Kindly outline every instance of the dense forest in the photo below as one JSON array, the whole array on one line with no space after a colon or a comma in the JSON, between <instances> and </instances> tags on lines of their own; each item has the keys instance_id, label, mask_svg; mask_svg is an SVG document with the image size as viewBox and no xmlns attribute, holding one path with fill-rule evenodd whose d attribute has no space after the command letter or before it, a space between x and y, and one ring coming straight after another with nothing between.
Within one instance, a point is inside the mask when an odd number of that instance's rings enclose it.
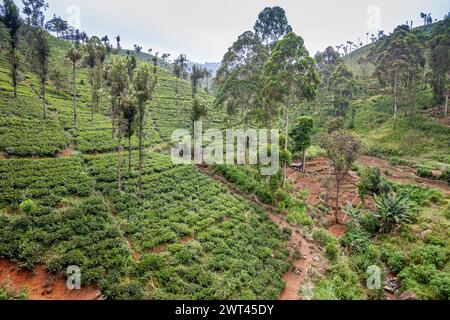
<instances>
[{"instance_id":1,"label":"dense forest","mask_svg":"<svg viewBox=\"0 0 450 320\"><path fill-rule=\"evenodd\" d=\"M435 22L430 14L419 13L425 24L414 29L412 23L402 24L388 34L382 31L312 54L308 51L301 35L295 33L281 7L268 7L259 12L253 30L243 32L225 53L217 71L188 60L188 52L176 57L137 45L128 50L121 47L121 37L95 36L74 28L57 15L45 22L45 13L49 8L44 0L22 0L22 11L13 0L2 0L0 20L0 299L94 299L287 300L450 299L450 117L448 107L450 80L450 14ZM175 165L171 158L172 132L180 128L192 132L196 121L202 121L204 129L280 128L280 170L275 176L260 176L260 165ZM64 287L74 265L81 271L81 289L72 291Z\"/></svg>"}]
</instances>

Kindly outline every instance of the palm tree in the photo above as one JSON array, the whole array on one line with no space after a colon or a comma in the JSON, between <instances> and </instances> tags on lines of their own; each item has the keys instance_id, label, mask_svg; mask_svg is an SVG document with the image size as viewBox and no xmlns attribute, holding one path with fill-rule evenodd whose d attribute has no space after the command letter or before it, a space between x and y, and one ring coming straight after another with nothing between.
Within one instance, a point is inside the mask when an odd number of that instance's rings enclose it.
<instances>
[{"instance_id":1,"label":"palm tree","mask_svg":"<svg viewBox=\"0 0 450 320\"><path fill-rule=\"evenodd\" d=\"M76 128L77 118L77 94L76 73L76 63L82 59L82 53L80 49L73 45L72 46L70 50L69 50L67 54L67 58L72 62L72 66L73 86L73 111L74 129Z\"/></svg>"},{"instance_id":2,"label":"palm tree","mask_svg":"<svg viewBox=\"0 0 450 320\"><path fill-rule=\"evenodd\" d=\"M36 72L41 82L42 95L43 103L43 114L44 120L47 116L46 103L46 82L48 77L49 67L49 58L50 50L49 43L44 30L40 29L36 31L34 45L34 58L36 66Z\"/></svg>"},{"instance_id":3,"label":"palm tree","mask_svg":"<svg viewBox=\"0 0 450 320\"><path fill-rule=\"evenodd\" d=\"M185 54L180 54L180 56L175 60L174 67L174 75L175 75L177 79L176 86L176 104L178 107L179 103L179 83L181 78L182 80L185 71L187 59Z\"/></svg>"},{"instance_id":4,"label":"palm tree","mask_svg":"<svg viewBox=\"0 0 450 320\"><path fill-rule=\"evenodd\" d=\"M9 31L10 39L11 57L12 73L12 77L14 94L14 98L18 97L17 96L18 69L18 65L16 55L16 51L19 41L19 30L21 26L22 22L19 12L18 8L12 0L4 0L4 4L1 8L1 20L6 27Z\"/></svg>"}]
</instances>

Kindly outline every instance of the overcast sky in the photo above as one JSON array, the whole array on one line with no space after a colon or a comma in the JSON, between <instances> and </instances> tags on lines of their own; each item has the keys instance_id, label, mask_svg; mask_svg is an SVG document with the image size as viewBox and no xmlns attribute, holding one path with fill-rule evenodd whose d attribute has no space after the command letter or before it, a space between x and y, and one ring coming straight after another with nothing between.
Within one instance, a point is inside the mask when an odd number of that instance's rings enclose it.
<instances>
[{"instance_id":1,"label":"overcast sky","mask_svg":"<svg viewBox=\"0 0 450 320\"><path fill-rule=\"evenodd\" d=\"M389 34L396 26L408 20L413 20L416 26L422 23L419 16L420 12L432 13L433 17L441 19L450 11L450 4L448 0L289 0L280 1L260 0L128 0L49 0L50 7L46 16L51 16L55 13L71 23L78 24L90 35L108 35L111 40L119 33L122 39L122 47L132 48L134 43L143 46L145 51L151 47L158 51L171 53L173 57L181 53L186 53L189 59L198 62L220 62L224 54L239 35L253 27L259 13L264 7L279 5L285 9L290 23L296 33L302 36L311 55L331 44L334 46L349 40L356 42L359 36L365 43L366 32L375 33L379 26Z\"/></svg>"}]
</instances>

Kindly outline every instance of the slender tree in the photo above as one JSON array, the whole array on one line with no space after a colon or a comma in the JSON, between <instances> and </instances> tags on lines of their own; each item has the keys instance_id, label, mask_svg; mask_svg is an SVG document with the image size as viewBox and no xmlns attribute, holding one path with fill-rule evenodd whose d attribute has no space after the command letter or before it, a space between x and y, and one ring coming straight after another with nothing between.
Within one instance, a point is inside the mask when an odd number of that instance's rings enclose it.
<instances>
[{"instance_id":1,"label":"slender tree","mask_svg":"<svg viewBox=\"0 0 450 320\"><path fill-rule=\"evenodd\" d=\"M135 131L135 122L138 109L136 104L133 99L129 99L125 101L123 108L124 128L124 134L127 139L128 137L128 173L131 178L132 170L132 137Z\"/></svg>"},{"instance_id":2,"label":"slender tree","mask_svg":"<svg viewBox=\"0 0 450 320\"><path fill-rule=\"evenodd\" d=\"M291 32L276 44L271 56L265 66L263 76L265 85L264 88L264 95L270 100L284 104L285 118L285 152L288 152L289 118L290 109L294 103L299 103L303 100L310 100L315 97L317 87L320 81L316 68L316 63L314 59L310 57L306 49L302 38ZM286 181L287 166L286 164L284 179Z\"/></svg>"},{"instance_id":3,"label":"slender tree","mask_svg":"<svg viewBox=\"0 0 450 320\"><path fill-rule=\"evenodd\" d=\"M325 104L326 107L331 103L330 92L328 84L328 81L331 75L340 63L341 63L342 59L340 56L339 52L336 51L330 46L325 49L325 52L320 52L315 55L315 57L317 64L317 68L320 78L320 83L318 87L319 99L320 117L322 120L323 114L323 105Z\"/></svg>"},{"instance_id":4,"label":"slender tree","mask_svg":"<svg viewBox=\"0 0 450 320\"><path fill-rule=\"evenodd\" d=\"M22 12L27 16L26 23L34 28L38 29L42 29L44 26L44 18L45 20L44 12L48 9L48 5L45 0L21 0L24 6Z\"/></svg>"},{"instance_id":5,"label":"slender tree","mask_svg":"<svg viewBox=\"0 0 450 320\"><path fill-rule=\"evenodd\" d=\"M202 79L203 79L205 75L204 70L200 67L196 65L194 65L192 69L191 79L192 93L192 97L195 98L197 93L199 84Z\"/></svg>"},{"instance_id":6,"label":"slender tree","mask_svg":"<svg viewBox=\"0 0 450 320\"><path fill-rule=\"evenodd\" d=\"M143 144L145 123L146 107L147 102L152 99L152 96L157 83L157 78L152 76L149 68L146 64L137 69L133 81L134 94L136 98L138 106L137 114L138 120L138 137L139 141L138 145L139 155L139 178L138 183L139 189L139 193L142 197L143 193L142 175L143 167Z\"/></svg>"},{"instance_id":7,"label":"slender tree","mask_svg":"<svg viewBox=\"0 0 450 320\"><path fill-rule=\"evenodd\" d=\"M174 74L177 79L176 84L176 105L179 106L180 85L180 80L184 78L184 74L186 71L186 67L187 59L185 54L180 54L180 56L175 60L174 67L174 71L173 69Z\"/></svg>"},{"instance_id":8,"label":"slender tree","mask_svg":"<svg viewBox=\"0 0 450 320\"><path fill-rule=\"evenodd\" d=\"M48 76L49 70L49 62L50 48L48 40L45 31L40 29L35 31L33 52L34 54L35 70L40 80L41 84L42 95L43 105L43 114L44 120L47 116L46 95L46 84Z\"/></svg>"},{"instance_id":9,"label":"slender tree","mask_svg":"<svg viewBox=\"0 0 450 320\"><path fill-rule=\"evenodd\" d=\"M19 30L22 23L20 16L18 7L15 4L13 0L3 0L3 6L1 6L1 18L3 23L9 32L10 37L9 41L11 53L12 78L14 94L15 99L17 96L18 72L19 65L17 59L16 52L19 40Z\"/></svg>"},{"instance_id":10,"label":"slender tree","mask_svg":"<svg viewBox=\"0 0 450 320\"><path fill-rule=\"evenodd\" d=\"M448 114L448 104L450 81L450 17L446 17L445 19L437 24L428 45L431 50L430 59L430 66L432 70L432 84L435 103L438 105L444 104L444 117L447 118Z\"/></svg>"},{"instance_id":11,"label":"slender tree","mask_svg":"<svg viewBox=\"0 0 450 320\"><path fill-rule=\"evenodd\" d=\"M82 52L80 48L73 44L67 54L67 58L72 62L72 71L73 93L73 124L75 130L77 123L77 62L81 60L82 58Z\"/></svg>"},{"instance_id":12,"label":"slender tree","mask_svg":"<svg viewBox=\"0 0 450 320\"><path fill-rule=\"evenodd\" d=\"M311 146L312 142L312 131L314 126L314 122L312 117L309 116L299 117L298 123L291 133L291 138L293 142L293 152L303 152L303 172L306 172L306 165L307 149Z\"/></svg>"},{"instance_id":13,"label":"slender tree","mask_svg":"<svg viewBox=\"0 0 450 320\"><path fill-rule=\"evenodd\" d=\"M353 77L353 73L349 71L344 62L341 62L336 69L330 76L328 80L328 90L332 93L333 97L334 110L334 116L339 117L345 117L346 115L347 109L353 96L356 91L356 83Z\"/></svg>"},{"instance_id":14,"label":"slender tree","mask_svg":"<svg viewBox=\"0 0 450 320\"><path fill-rule=\"evenodd\" d=\"M85 58L85 63L89 66L90 72L91 98L91 119L92 121L94 116L96 105L98 99L96 90L100 89L99 82L101 80L99 76L99 68L95 70L99 65L106 58L105 50L99 38L94 36L95 37L90 38L86 47L87 54Z\"/></svg>"},{"instance_id":15,"label":"slender tree","mask_svg":"<svg viewBox=\"0 0 450 320\"><path fill-rule=\"evenodd\" d=\"M348 174L354 163L364 151L365 146L362 140L352 132L344 131L335 131L329 134L328 133L319 135L318 139L321 147L326 151L327 155L331 162L334 170L335 181L336 185L335 214L336 223L340 223L338 214L339 212L340 188L343 180L347 174Z\"/></svg>"},{"instance_id":16,"label":"slender tree","mask_svg":"<svg viewBox=\"0 0 450 320\"><path fill-rule=\"evenodd\" d=\"M398 107L400 95L400 90L402 81L406 80L423 64L424 60L421 55L423 51L419 42L415 37L415 33L410 32L409 26L403 25L396 28L392 35L382 37L382 41L379 41L369 56L375 60L376 67L375 74L383 85L388 84L392 87L393 107L393 114L394 130L396 129L398 116Z\"/></svg>"},{"instance_id":17,"label":"slender tree","mask_svg":"<svg viewBox=\"0 0 450 320\"><path fill-rule=\"evenodd\" d=\"M121 168L121 153L122 133L125 125L123 112L124 112L125 107L131 103L130 85L129 80L128 69L126 60L121 57L117 56L112 58L108 67L107 68L107 84L110 88L111 102L115 124L117 127L117 162L118 190L122 191Z\"/></svg>"}]
</instances>

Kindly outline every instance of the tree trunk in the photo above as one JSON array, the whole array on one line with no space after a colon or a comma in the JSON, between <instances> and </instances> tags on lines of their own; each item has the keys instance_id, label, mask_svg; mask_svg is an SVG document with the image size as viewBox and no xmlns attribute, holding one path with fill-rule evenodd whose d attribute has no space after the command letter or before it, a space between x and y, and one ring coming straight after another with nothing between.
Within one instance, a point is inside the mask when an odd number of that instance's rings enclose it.
<instances>
[{"instance_id":1,"label":"tree trunk","mask_svg":"<svg viewBox=\"0 0 450 320\"><path fill-rule=\"evenodd\" d=\"M340 224L339 217L339 207L340 189L340 180L337 175L336 178L336 191L335 214L336 223L339 224Z\"/></svg>"},{"instance_id":2,"label":"tree trunk","mask_svg":"<svg viewBox=\"0 0 450 320\"><path fill-rule=\"evenodd\" d=\"M176 105L178 108L179 104L179 89L180 91L179 84L179 80L177 77L176 90Z\"/></svg>"},{"instance_id":3,"label":"tree trunk","mask_svg":"<svg viewBox=\"0 0 450 320\"><path fill-rule=\"evenodd\" d=\"M74 125L74 129L76 128L77 122L77 95L76 76L76 63L77 62L73 61L73 101Z\"/></svg>"},{"instance_id":4,"label":"tree trunk","mask_svg":"<svg viewBox=\"0 0 450 320\"><path fill-rule=\"evenodd\" d=\"M16 49L14 45L12 47L11 59L12 63L12 69L13 67L12 74L14 98L17 98L17 70L16 53Z\"/></svg>"},{"instance_id":5,"label":"tree trunk","mask_svg":"<svg viewBox=\"0 0 450 320\"><path fill-rule=\"evenodd\" d=\"M396 130L397 124L397 119L398 101L398 71L397 69L394 78L394 131Z\"/></svg>"},{"instance_id":6,"label":"tree trunk","mask_svg":"<svg viewBox=\"0 0 450 320\"><path fill-rule=\"evenodd\" d=\"M444 120L447 119L448 111L448 105L449 95L449 91L447 88L446 97L445 103L444 116Z\"/></svg>"},{"instance_id":7,"label":"tree trunk","mask_svg":"<svg viewBox=\"0 0 450 320\"><path fill-rule=\"evenodd\" d=\"M94 117L94 106L95 102L94 91L94 72L93 67L90 67L90 73L91 91L92 89L91 96L91 105L92 103L91 110L91 121L93 121Z\"/></svg>"},{"instance_id":8,"label":"tree trunk","mask_svg":"<svg viewBox=\"0 0 450 320\"><path fill-rule=\"evenodd\" d=\"M47 113L46 98L46 94L45 81L42 81L42 87L43 103L43 114L45 120L47 117Z\"/></svg>"},{"instance_id":9,"label":"tree trunk","mask_svg":"<svg viewBox=\"0 0 450 320\"><path fill-rule=\"evenodd\" d=\"M128 163L129 175L131 178L132 168L132 150L131 139L132 135L130 134L128 138Z\"/></svg>"},{"instance_id":10,"label":"tree trunk","mask_svg":"<svg viewBox=\"0 0 450 320\"><path fill-rule=\"evenodd\" d=\"M285 151L287 155L288 147L288 143L289 123L289 118L290 100L290 92L286 103L285 110ZM287 163L285 164L284 173L283 186L286 187L287 175Z\"/></svg>"},{"instance_id":11,"label":"tree trunk","mask_svg":"<svg viewBox=\"0 0 450 320\"><path fill-rule=\"evenodd\" d=\"M306 160L307 154L307 150L306 147L303 151L303 172L306 173Z\"/></svg>"},{"instance_id":12,"label":"tree trunk","mask_svg":"<svg viewBox=\"0 0 450 320\"><path fill-rule=\"evenodd\" d=\"M117 168L118 178L118 190L120 191L122 190L121 175L121 131L119 126L118 133L118 151L117 158L118 164Z\"/></svg>"},{"instance_id":13,"label":"tree trunk","mask_svg":"<svg viewBox=\"0 0 450 320\"><path fill-rule=\"evenodd\" d=\"M139 122L139 143L138 147L139 151L138 150L139 156L139 183L138 181L139 187L139 193L141 197L143 196L142 179L143 156L142 152L143 146L143 132L144 120L144 116L143 112L141 112ZM140 108L141 111L143 111L143 108Z\"/></svg>"}]
</instances>

